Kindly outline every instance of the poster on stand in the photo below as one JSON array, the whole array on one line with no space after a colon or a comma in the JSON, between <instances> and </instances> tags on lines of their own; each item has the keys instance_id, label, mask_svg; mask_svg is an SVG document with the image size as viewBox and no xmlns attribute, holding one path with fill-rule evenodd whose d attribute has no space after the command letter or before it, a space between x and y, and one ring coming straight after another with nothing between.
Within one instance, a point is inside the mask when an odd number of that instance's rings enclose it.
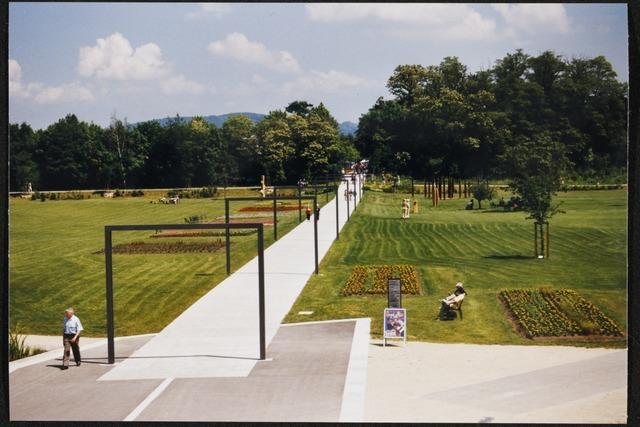
<instances>
[{"instance_id":1,"label":"poster on stand","mask_svg":"<svg viewBox=\"0 0 640 427\"><path fill-rule=\"evenodd\" d=\"M386 339L402 339L406 344L406 310L402 308L385 308L384 313L384 318L383 345L386 345Z\"/></svg>"}]
</instances>

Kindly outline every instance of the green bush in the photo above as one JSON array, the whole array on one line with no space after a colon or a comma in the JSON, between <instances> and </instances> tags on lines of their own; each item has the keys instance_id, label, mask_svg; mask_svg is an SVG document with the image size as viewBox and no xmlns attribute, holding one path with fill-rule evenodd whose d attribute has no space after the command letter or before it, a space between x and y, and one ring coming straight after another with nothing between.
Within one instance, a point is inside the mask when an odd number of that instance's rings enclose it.
<instances>
[{"instance_id":1,"label":"green bush","mask_svg":"<svg viewBox=\"0 0 640 427\"><path fill-rule=\"evenodd\" d=\"M43 349L38 347L30 347L25 345L26 336L19 333L18 328L15 328L9 331L9 360L12 361L27 357L45 352L47 351Z\"/></svg>"},{"instance_id":2,"label":"green bush","mask_svg":"<svg viewBox=\"0 0 640 427\"><path fill-rule=\"evenodd\" d=\"M200 223L204 221L206 217L205 215L194 215L184 218L185 223L190 224L195 224Z\"/></svg>"}]
</instances>

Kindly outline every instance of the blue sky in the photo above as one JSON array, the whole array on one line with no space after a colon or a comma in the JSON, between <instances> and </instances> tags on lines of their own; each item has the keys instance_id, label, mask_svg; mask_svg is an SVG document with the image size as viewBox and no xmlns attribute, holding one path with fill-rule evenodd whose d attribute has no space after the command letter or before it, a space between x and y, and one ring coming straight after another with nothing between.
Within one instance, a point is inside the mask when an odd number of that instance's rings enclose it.
<instances>
[{"instance_id":1,"label":"blue sky","mask_svg":"<svg viewBox=\"0 0 640 427\"><path fill-rule=\"evenodd\" d=\"M436 65L446 56L458 56L471 72L489 68L496 60L520 47L531 56L550 49L569 58L603 55L610 60L621 81L628 81L627 20L625 4L313 4L81 3L11 3L9 10L9 121L30 123L35 128L45 127L71 112L82 119L106 126L113 114L132 122L175 115L205 115L244 111L263 113L282 108L297 98L316 104L322 101L339 121L356 121L381 96L389 96L384 84L398 64Z\"/></svg>"}]
</instances>

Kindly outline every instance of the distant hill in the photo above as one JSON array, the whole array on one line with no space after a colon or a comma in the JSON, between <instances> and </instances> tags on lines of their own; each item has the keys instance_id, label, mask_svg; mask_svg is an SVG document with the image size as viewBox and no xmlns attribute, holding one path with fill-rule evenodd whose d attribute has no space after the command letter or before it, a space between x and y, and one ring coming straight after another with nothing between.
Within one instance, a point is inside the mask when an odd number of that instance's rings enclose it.
<instances>
[{"instance_id":1,"label":"distant hill","mask_svg":"<svg viewBox=\"0 0 640 427\"><path fill-rule=\"evenodd\" d=\"M354 135L357 130L358 126L357 124L349 121L346 121L339 124L339 129L341 134L346 135Z\"/></svg>"},{"instance_id":2,"label":"distant hill","mask_svg":"<svg viewBox=\"0 0 640 427\"><path fill-rule=\"evenodd\" d=\"M239 115L244 115L250 118L254 122L256 123L262 120L266 115L262 114L246 112L240 112L236 113L229 113L221 115L214 115L204 116L204 119L209 123L213 123L217 127L221 127L226 120L231 117ZM167 118L158 119L158 121L162 126L166 126L175 117L165 117ZM181 116L181 119L187 122L191 121L194 116Z\"/></svg>"},{"instance_id":3,"label":"distant hill","mask_svg":"<svg viewBox=\"0 0 640 427\"><path fill-rule=\"evenodd\" d=\"M259 122L266 116L265 114L246 112L238 112L236 113L230 113L219 115L214 115L204 116L204 119L209 123L213 123L219 129L228 118L239 115L244 115L251 119L255 123ZM339 124L339 130L341 134L348 135L353 135L357 129L357 124L349 121L346 121ZM162 126L166 126L175 117L165 117L167 118L157 119ZM192 120L193 116L181 116L182 120L187 122Z\"/></svg>"}]
</instances>

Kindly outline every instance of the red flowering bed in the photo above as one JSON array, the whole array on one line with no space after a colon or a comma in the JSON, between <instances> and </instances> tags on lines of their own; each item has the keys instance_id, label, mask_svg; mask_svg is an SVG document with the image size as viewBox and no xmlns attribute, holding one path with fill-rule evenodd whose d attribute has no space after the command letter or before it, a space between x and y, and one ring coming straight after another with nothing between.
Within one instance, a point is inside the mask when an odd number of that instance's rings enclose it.
<instances>
[{"instance_id":1,"label":"red flowering bed","mask_svg":"<svg viewBox=\"0 0 640 427\"><path fill-rule=\"evenodd\" d=\"M182 231L178 232L166 231L162 231L156 234L150 235L151 238L167 238L190 237L207 237L226 236L225 231L223 230L217 230L213 231ZM231 236L244 236L256 233L256 229L248 229L246 230L232 230L230 233Z\"/></svg>"},{"instance_id":2,"label":"red flowering bed","mask_svg":"<svg viewBox=\"0 0 640 427\"><path fill-rule=\"evenodd\" d=\"M265 212L269 211L269 212L273 211L273 206L250 206L244 207L239 209L240 212ZM276 207L276 211L291 211L300 209L298 205L282 205ZM306 209L306 206L303 205L301 209Z\"/></svg>"},{"instance_id":3,"label":"red flowering bed","mask_svg":"<svg viewBox=\"0 0 640 427\"><path fill-rule=\"evenodd\" d=\"M225 247L225 243L220 239L208 242L180 242L182 241L167 243L148 243L140 241L123 244L119 244L112 247L112 253L125 254L161 254L184 253L194 253L215 252ZM105 253L103 249L96 253Z\"/></svg>"}]
</instances>

